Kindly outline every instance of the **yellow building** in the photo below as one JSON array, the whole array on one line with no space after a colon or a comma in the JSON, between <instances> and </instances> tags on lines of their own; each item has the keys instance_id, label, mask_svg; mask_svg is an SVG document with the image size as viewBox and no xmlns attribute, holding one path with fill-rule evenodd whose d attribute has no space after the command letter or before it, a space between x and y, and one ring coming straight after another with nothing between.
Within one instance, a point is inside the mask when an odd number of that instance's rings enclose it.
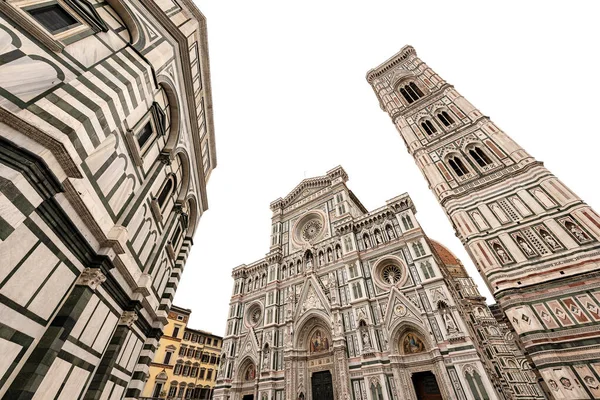
<instances>
[{"instance_id":1,"label":"yellow building","mask_svg":"<svg viewBox=\"0 0 600 400\"><path fill-rule=\"evenodd\" d=\"M168 323L165 328L153 360L150 365L149 376L142 393L142 399L211 399L218 369L218 362L222 344L222 337L203 331L186 327L192 310L172 306L168 316Z\"/></svg>"}]
</instances>

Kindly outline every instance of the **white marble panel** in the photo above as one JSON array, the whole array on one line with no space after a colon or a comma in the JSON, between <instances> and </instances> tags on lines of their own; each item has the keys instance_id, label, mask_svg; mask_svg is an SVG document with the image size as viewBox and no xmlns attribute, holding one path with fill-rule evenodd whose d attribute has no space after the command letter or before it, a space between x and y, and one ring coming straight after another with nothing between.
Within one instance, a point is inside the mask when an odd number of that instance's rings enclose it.
<instances>
[{"instance_id":1,"label":"white marble panel","mask_svg":"<svg viewBox=\"0 0 600 400\"><path fill-rule=\"evenodd\" d=\"M76 277L70 269L62 262L59 266L35 297L29 306L30 311L35 313L44 319L48 319L59 303L66 294Z\"/></svg>"},{"instance_id":2,"label":"white marble panel","mask_svg":"<svg viewBox=\"0 0 600 400\"><path fill-rule=\"evenodd\" d=\"M86 370L75 366L64 386L57 400L71 400L79 398L79 396L83 389L89 374Z\"/></svg>"},{"instance_id":3,"label":"white marble panel","mask_svg":"<svg viewBox=\"0 0 600 400\"><path fill-rule=\"evenodd\" d=\"M8 341L0 337L0 376L4 376L10 366L22 348L22 346L18 344Z\"/></svg>"},{"instance_id":4,"label":"white marble panel","mask_svg":"<svg viewBox=\"0 0 600 400\"><path fill-rule=\"evenodd\" d=\"M58 77L57 72L53 66L46 62L41 60L34 60L28 56L24 56L13 61L0 66L0 86L21 100L27 102L62 82Z\"/></svg>"},{"instance_id":5,"label":"white marble panel","mask_svg":"<svg viewBox=\"0 0 600 400\"><path fill-rule=\"evenodd\" d=\"M106 346L108 341L112 336L119 318L111 312L108 316L99 333L92 347L95 350L101 353L103 352Z\"/></svg>"},{"instance_id":6,"label":"white marble panel","mask_svg":"<svg viewBox=\"0 0 600 400\"><path fill-rule=\"evenodd\" d=\"M44 244L40 244L14 274L5 285L0 292L20 305L25 306L34 293L41 285L50 272L58 263L58 259Z\"/></svg>"},{"instance_id":7,"label":"white marble panel","mask_svg":"<svg viewBox=\"0 0 600 400\"><path fill-rule=\"evenodd\" d=\"M71 366L71 364L57 357L31 400L38 400L53 399L63 383Z\"/></svg>"},{"instance_id":8,"label":"white marble panel","mask_svg":"<svg viewBox=\"0 0 600 400\"><path fill-rule=\"evenodd\" d=\"M89 319L96 307L100 299L96 296L93 296L89 301L84 310L80 316L71 332L71 336L78 340Z\"/></svg>"},{"instance_id":9,"label":"white marble panel","mask_svg":"<svg viewBox=\"0 0 600 400\"><path fill-rule=\"evenodd\" d=\"M99 40L94 34L85 38L76 41L66 47L63 51L69 54L87 68L89 68L100 61L109 56L112 52L108 47L103 44Z\"/></svg>"},{"instance_id":10,"label":"white marble panel","mask_svg":"<svg viewBox=\"0 0 600 400\"><path fill-rule=\"evenodd\" d=\"M23 258L38 240L36 236L24 225L20 225L4 242L0 243L0 260L3 260L0 264L0 281L4 280L6 277Z\"/></svg>"},{"instance_id":11,"label":"white marble panel","mask_svg":"<svg viewBox=\"0 0 600 400\"><path fill-rule=\"evenodd\" d=\"M104 303L100 302L98 306L89 320L87 325L82 334L79 340L87 345L91 347L102 326L109 311L108 307Z\"/></svg>"}]
</instances>

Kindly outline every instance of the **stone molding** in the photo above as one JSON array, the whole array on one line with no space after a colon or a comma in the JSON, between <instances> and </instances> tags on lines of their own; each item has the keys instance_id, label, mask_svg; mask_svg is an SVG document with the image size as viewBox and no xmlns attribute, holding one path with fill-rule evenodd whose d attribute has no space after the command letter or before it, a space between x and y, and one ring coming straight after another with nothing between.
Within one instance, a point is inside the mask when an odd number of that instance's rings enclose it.
<instances>
[{"instance_id":1,"label":"stone molding","mask_svg":"<svg viewBox=\"0 0 600 400\"><path fill-rule=\"evenodd\" d=\"M60 165L65 173L69 177L82 179L83 176L75 162L72 159L63 143L48 135L38 128L32 125L4 108L0 107L0 120L7 125L43 146L49 149Z\"/></svg>"}]
</instances>

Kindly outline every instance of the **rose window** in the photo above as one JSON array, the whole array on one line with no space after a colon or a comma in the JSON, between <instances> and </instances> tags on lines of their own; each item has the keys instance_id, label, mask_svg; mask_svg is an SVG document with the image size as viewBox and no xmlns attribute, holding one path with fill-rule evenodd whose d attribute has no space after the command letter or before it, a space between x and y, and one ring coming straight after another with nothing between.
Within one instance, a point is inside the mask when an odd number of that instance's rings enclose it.
<instances>
[{"instance_id":1,"label":"rose window","mask_svg":"<svg viewBox=\"0 0 600 400\"><path fill-rule=\"evenodd\" d=\"M260 306L256 305L250 309L247 314L247 323L252 326L256 326L260 321L262 316L262 311Z\"/></svg>"},{"instance_id":2,"label":"rose window","mask_svg":"<svg viewBox=\"0 0 600 400\"><path fill-rule=\"evenodd\" d=\"M400 268L396 265L391 264L384 267L381 271L381 280L388 284L393 285L400 281L402 276L402 272Z\"/></svg>"},{"instance_id":3,"label":"rose window","mask_svg":"<svg viewBox=\"0 0 600 400\"><path fill-rule=\"evenodd\" d=\"M323 226L319 220L314 219L307 222L302 229L301 234L302 238L306 241L310 241L315 238L321 233Z\"/></svg>"}]
</instances>

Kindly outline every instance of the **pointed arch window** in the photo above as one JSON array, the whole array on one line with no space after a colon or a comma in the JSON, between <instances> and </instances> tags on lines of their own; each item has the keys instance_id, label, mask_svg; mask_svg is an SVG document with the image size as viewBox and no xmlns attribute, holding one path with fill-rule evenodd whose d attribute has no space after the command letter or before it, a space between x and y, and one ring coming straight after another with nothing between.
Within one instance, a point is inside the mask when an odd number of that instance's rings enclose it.
<instances>
[{"instance_id":1,"label":"pointed arch window","mask_svg":"<svg viewBox=\"0 0 600 400\"><path fill-rule=\"evenodd\" d=\"M430 262L428 261L420 264L425 279L429 279L435 277L435 273L433 268Z\"/></svg>"},{"instance_id":2,"label":"pointed arch window","mask_svg":"<svg viewBox=\"0 0 600 400\"><path fill-rule=\"evenodd\" d=\"M455 122L453 118L451 117L447 111L442 111L437 114L438 119L447 127L451 125Z\"/></svg>"},{"instance_id":3,"label":"pointed arch window","mask_svg":"<svg viewBox=\"0 0 600 400\"><path fill-rule=\"evenodd\" d=\"M421 121L421 126L424 131L430 136L435 135L433 134L437 133L437 130L433 124L430 120L426 120L422 122Z\"/></svg>"},{"instance_id":4,"label":"pointed arch window","mask_svg":"<svg viewBox=\"0 0 600 400\"><path fill-rule=\"evenodd\" d=\"M400 92L407 102L410 104L424 96L424 94L414 82L410 82L412 83L407 84L401 88L400 87Z\"/></svg>"},{"instance_id":5,"label":"pointed arch window","mask_svg":"<svg viewBox=\"0 0 600 400\"><path fill-rule=\"evenodd\" d=\"M360 282L357 282L352 284L353 294L355 299L358 299L362 297L362 288Z\"/></svg>"},{"instance_id":6,"label":"pointed arch window","mask_svg":"<svg viewBox=\"0 0 600 400\"><path fill-rule=\"evenodd\" d=\"M370 385L371 393L371 398L375 400L383 400L382 389L381 384L378 382L371 382L371 387Z\"/></svg>"},{"instance_id":7,"label":"pointed arch window","mask_svg":"<svg viewBox=\"0 0 600 400\"><path fill-rule=\"evenodd\" d=\"M425 255L425 251L423 246L422 243L418 242L414 242L412 245L414 253L418 257Z\"/></svg>"},{"instance_id":8,"label":"pointed arch window","mask_svg":"<svg viewBox=\"0 0 600 400\"><path fill-rule=\"evenodd\" d=\"M414 228L413 222L412 221L409 215L403 215L401 218L405 230L408 230Z\"/></svg>"},{"instance_id":9,"label":"pointed arch window","mask_svg":"<svg viewBox=\"0 0 600 400\"><path fill-rule=\"evenodd\" d=\"M486 391L481 378L480 374L475 370L465 372L466 380L473 395L476 400L489 400L490 398Z\"/></svg>"},{"instance_id":10,"label":"pointed arch window","mask_svg":"<svg viewBox=\"0 0 600 400\"><path fill-rule=\"evenodd\" d=\"M458 177L461 177L465 175L469 172L468 170L461 159L455 156L450 158L449 157L448 162L450 166Z\"/></svg>"},{"instance_id":11,"label":"pointed arch window","mask_svg":"<svg viewBox=\"0 0 600 400\"><path fill-rule=\"evenodd\" d=\"M469 152L470 156L475 160L480 167L484 167L493 163L492 161L484 151L479 147L475 147L469 150Z\"/></svg>"}]
</instances>

